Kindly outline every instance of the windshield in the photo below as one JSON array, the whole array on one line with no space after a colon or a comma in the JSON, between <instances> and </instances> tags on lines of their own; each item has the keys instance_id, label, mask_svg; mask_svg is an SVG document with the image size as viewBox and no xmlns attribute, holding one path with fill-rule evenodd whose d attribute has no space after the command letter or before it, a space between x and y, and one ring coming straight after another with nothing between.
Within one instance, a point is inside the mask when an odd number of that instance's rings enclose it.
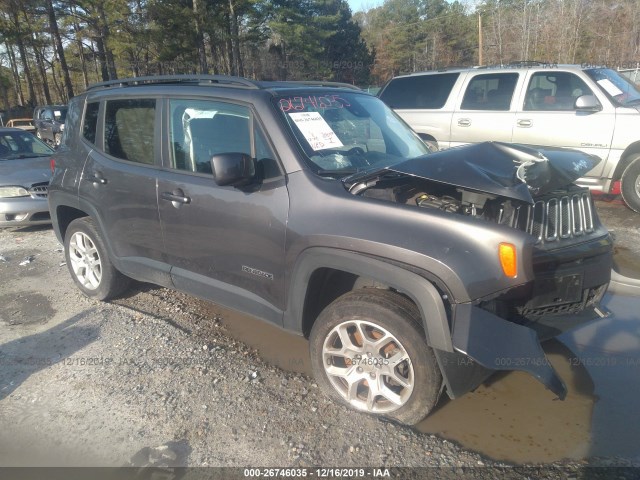
<instances>
[{"instance_id":1,"label":"windshield","mask_svg":"<svg viewBox=\"0 0 640 480\"><path fill-rule=\"evenodd\" d=\"M588 69L584 72L594 80L601 90L618 106L634 106L640 104L640 91L634 84L614 70L603 68Z\"/></svg>"},{"instance_id":2,"label":"windshield","mask_svg":"<svg viewBox=\"0 0 640 480\"><path fill-rule=\"evenodd\" d=\"M275 103L286 119L289 127L297 139L318 174L328 176L339 176L379 167L389 166L402 161L429 153L428 149L415 133L392 111L380 100L369 95L345 92L337 94L300 94L276 97Z\"/></svg>"},{"instance_id":3,"label":"windshield","mask_svg":"<svg viewBox=\"0 0 640 480\"><path fill-rule=\"evenodd\" d=\"M14 131L6 132L0 133L0 161L45 156L51 155L54 151L49 147L30 133L21 131Z\"/></svg>"}]
</instances>

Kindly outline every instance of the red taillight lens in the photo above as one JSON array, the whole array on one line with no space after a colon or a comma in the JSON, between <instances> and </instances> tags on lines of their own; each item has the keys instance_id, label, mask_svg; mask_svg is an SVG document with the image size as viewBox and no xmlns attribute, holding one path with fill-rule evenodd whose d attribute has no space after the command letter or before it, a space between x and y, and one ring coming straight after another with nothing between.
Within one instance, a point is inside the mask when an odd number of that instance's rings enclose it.
<instances>
[{"instance_id":1,"label":"red taillight lens","mask_svg":"<svg viewBox=\"0 0 640 480\"><path fill-rule=\"evenodd\" d=\"M50 168L52 173L54 172L55 168L55 160L54 158L50 158Z\"/></svg>"}]
</instances>

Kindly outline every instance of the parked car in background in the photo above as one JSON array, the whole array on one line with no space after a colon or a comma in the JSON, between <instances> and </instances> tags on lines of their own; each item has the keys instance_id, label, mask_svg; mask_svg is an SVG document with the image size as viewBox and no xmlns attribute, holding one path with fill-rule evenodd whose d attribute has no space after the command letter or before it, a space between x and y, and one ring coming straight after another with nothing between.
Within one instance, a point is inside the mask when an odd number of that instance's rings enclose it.
<instances>
[{"instance_id":1,"label":"parked car in background","mask_svg":"<svg viewBox=\"0 0 640 480\"><path fill-rule=\"evenodd\" d=\"M538 145L577 148L604 160L579 180L577 184L608 193L620 190L627 205L640 213L640 89L614 70L590 66L541 64L528 62L505 67L460 69L419 73L392 78L381 90L378 96L390 106L431 146L441 149L489 140Z\"/></svg>"},{"instance_id":2,"label":"parked car in background","mask_svg":"<svg viewBox=\"0 0 640 480\"><path fill-rule=\"evenodd\" d=\"M54 152L52 148L40 141L32 134L16 128L0 128L0 227L11 227L51 223L47 199L49 181L51 176L51 157Z\"/></svg>"},{"instance_id":3,"label":"parked car in background","mask_svg":"<svg viewBox=\"0 0 640 480\"><path fill-rule=\"evenodd\" d=\"M628 79L637 86L640 87L640 66L635 68L621 69L617 69L620 74Z\"/></svg>"},{"instance_id":4,"label":"parked car in background","mask_svg":"<svg viewBox=\"0 0 640 480\"><path fill-rule=\"evenodd\" d=\"M130 278L176 288L257 317L310 339L311 366L320 388L335 400L358 410L414 424L433 409L442 391L454 399L473 389L496 370L525 370L562 399L567 394L565 385L545 357L539 342L575 324L608 315L600 305L611 276L612 240L599 220L588 189L571 183L600 160L583 152L549 148L540 150L489 142L431 154L415 133L378 98L354 88L319 82L260 82L225 76L167 76L122 79L93 86L70 102L67 130L56 155L49 196L53 227L64 248L70 274L81 292L101 301L124 292Z\"/></svg>"},{"instance_id":5,"label":"parked car in background","mask_svg":"<svg viewBox=\"0 0 640 480\"><path fill-rule=\"evenodd\" d=\"M35 133L36 129L34 125L33 120L29 118L20 118L16 119L12 119L7 122L6 127L13 128L17 128L31 133Z\"/></svg>"},{"instance_id":6,"label":"parked car in background","mask_svg":"<svg viewBox=\"0 0 640 480\"><path fill-rule=\"evenodd\" d=\"M65 126L67 111L68 107L63 105L46 105L34 108L34 116L33 120L36 128L36 136L40 139L52 145L56 146L60 145L62 136Z\"/></svg>"}]
</instances>

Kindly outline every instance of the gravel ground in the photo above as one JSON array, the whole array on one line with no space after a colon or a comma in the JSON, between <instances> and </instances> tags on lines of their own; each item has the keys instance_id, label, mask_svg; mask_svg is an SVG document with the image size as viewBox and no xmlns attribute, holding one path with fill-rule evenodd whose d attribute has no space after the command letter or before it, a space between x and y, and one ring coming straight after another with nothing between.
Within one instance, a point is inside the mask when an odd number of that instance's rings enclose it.
<instances>
[{"instance_id":1,"label":"gravel ground","mask_svg":"<svg viewBox=\"0 0 640 480\"><path fill-rule=\"evenodd\" d=\"M266 364L256 352L228 334L219 317L211 318L210 310L188 295L140 283L125 297L110 303L95 302L83 296L74 286L65 265L62 250L50 228L0 229L0 444L0 466L138 466L164 464L179 466L289 466L452 467L452 476L470 475L474 478L495 478L496 468L507 464L490 460L446 440L350 411L326 399L310 378ZM565 470L557 472L543 469L545 478L587 478L581 474L583 466L629 466L630 462L619 457L554 463ZM508 470L511 478L531 478L536 470Z\"/></svg>"}]
</instances>

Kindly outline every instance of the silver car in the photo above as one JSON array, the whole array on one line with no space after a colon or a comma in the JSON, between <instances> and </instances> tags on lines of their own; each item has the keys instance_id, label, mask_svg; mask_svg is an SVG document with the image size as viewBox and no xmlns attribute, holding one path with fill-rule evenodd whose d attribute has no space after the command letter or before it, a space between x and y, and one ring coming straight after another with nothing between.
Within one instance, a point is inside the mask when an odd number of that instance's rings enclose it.
<instances>
[{"instance_id":1,"label":"silver car","mask_svg":"<svg viewBox=\"0 0 640 480\"><path fill-rule=\"evenodd\" d=\"M51 156L55 151L30 133L16 128L0 128L0 228L5 227L24 226L51 223L47 199L48 187L51 174Z\"/></svg>"}]
</instances>

